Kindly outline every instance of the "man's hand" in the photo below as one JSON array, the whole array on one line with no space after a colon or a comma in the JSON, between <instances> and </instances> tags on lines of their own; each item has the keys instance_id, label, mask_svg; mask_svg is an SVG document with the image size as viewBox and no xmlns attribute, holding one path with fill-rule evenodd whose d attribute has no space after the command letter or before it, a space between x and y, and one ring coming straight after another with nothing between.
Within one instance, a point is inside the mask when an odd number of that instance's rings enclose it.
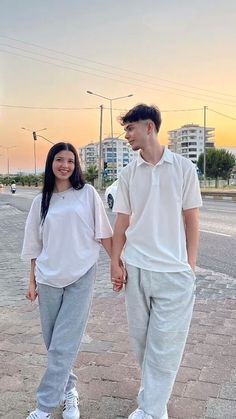
<instances>
[{"instance_id":1,"label":"man's hand","mask_svg":"<svg viewBox=\"0 0 236 419\"><path fill-rule=\"evenodd\" d=\"M120 259L120 263L117 265L112 264L111 269L111 281L113 285L113 289L115 292L119 292L123 289L123 285L126 283L126 279L127 275L125 268L122 261Z\"/></svg>"},{"instance_id":2,"label":"man's hand","mask_svg":"<svg viewBox=\"0 0 236 419\"><path fill-rule=\"evenodd\" d=\"M36 290L36 286L37 288L35 280L30 280L29 286L26 294L26 298L28 299L32 302L34 302L36 299L38 295L37 291Z\"/></svg>"}]
</instances>

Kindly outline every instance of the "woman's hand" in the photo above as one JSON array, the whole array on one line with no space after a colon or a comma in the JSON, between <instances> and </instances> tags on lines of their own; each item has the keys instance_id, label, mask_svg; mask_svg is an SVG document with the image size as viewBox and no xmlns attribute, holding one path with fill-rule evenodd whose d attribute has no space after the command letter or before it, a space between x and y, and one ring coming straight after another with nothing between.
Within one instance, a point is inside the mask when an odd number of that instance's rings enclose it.
<instances>
[{"instance_id":1,"label":"woman's hand","mask_svg":"<svg viewBox=\"0 0 236 419\"><path fill-rule=\"evenodd\" d=\"M116 265L112 264L111 269L111 281L113 285L113 290L116 292L120 292L123 288L124 285L127 281L127 273L122 261L120 259L119 265Z\"/></svg>"}]
</instances>

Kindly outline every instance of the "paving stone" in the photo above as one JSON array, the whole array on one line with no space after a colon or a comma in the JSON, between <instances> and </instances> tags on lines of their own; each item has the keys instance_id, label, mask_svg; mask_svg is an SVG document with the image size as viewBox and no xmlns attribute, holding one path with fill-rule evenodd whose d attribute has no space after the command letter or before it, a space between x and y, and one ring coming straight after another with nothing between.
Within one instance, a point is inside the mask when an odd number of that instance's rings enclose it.
<instances>
[{"instance_id":1,"label":"paving stone","mask_svg":"<svg viewBox=\"0 0 236 419\"><path fill-rule=\"evenodd\" d=\"M206 381L210 383L219 383L219 384L229 380L232 374L232 370L231 369L219 368L215 368L203 367L200 373L199 378L200 381Z\"/></svg>"},{"instance_id":2,"label":"paving stone","mask_svg":"<svg viewBox=\"0 0 236 419\"><path fill-rule=\"evenodd\" d=\"M234 419L236 416L235 417L236 407L236 401L221 399L210 398L208 401L207 406L207 411L206 413L208 418L221 419Z\"/></svg>"},{"instance_id":3,"label":"paving stone","mask_svg":"<svg viewBox=\"0 0 236 419\"><path fill-rule=\"evenodd\" d=\"M217 384L210 383L206 382L197 382L189 381L187 385L184 393L184 397L188 397L194 399L202 400L206 400L210 397L217 397L219 393L220 386Z\"/></svg>"},{"instance_id":4,"label":"paving stone","mask_svg":"<svg viewBox=\"0 0 236 419\"><path fill-rule=\"evenodd\" d=\"M170 418L186 419L190 419L194 417L203 418L206 411L206 402L204 401L191 399L191 403L189 399L190 398L181 397L183 398L178 398L172 397L172 400L170 401L168 410Z\"/></svg>"},{"instance_id":5,"label":"paving stone","mask_svg":"<svg viewBox=\"0 0 236 419\"><path fill-rule=\"evenodd\" d=\"M220 395L219 393L220 398L234 400L236 401L236 383L229 382L224 384L223 384L222 388L221 386Z\"/></svg>"}]
</instances>

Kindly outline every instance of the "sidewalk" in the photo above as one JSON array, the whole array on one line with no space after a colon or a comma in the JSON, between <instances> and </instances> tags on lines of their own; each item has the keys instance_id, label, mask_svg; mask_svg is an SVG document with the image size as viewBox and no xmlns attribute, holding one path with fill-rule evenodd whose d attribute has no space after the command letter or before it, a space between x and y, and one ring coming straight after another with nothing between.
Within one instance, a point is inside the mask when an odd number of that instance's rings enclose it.
<instances>
[{"instance_id":1,"label":"sidewalk","mask_svg":"<svg viewBox=\"0 0 236 419\"><path fill-rule=\"evenodd\" d=\"M169 419L219 418L223 419L236 418L236 279L199 268L197 274L197 297L191 329L182 363L169 405ZM0 324L1 337L0 344L0 390L1 394L0 417L7 419L25 419L29 410L35 407L35 391L46 364L46 354L41 337L37 304L31 304L24 297L28 279L28 266L18 259L21 246L26 213L0 201L0 307L1 311ZM78 361L75 370L79 377L78 387L81 401L81 419L124 419L135 408L140 375L128 341L126 318L123 294L113 294L109 281L109 270L107 256L102 252L98 267L97 280L92 310ZM56 410L53 419L61 418L60 409Z\"/></svg>"}]
</instances>

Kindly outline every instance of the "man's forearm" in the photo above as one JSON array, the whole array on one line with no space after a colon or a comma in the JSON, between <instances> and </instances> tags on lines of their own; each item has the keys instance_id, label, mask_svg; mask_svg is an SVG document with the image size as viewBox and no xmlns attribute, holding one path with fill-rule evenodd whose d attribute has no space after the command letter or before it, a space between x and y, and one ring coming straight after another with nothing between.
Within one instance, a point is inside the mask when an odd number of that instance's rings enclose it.
<instances>
[{"instance_id":1,"label":"man's forearm","mask_svg":"<svg viewBox=\"0 0 236 419\"><path fill-rule=\"evenodd\" d=\"M117 214L114 230L112 242L112 264L117 264L117 266L120 262L121 254L125 244L126 240L126 231L129 225L129 216L124 214Z\"/></svg>"},{"instance_id":2,"label":"man's forearm","mask_svg":"<svg viewBox=\"0 0 236 419\"><path fill-rule=\"evenodd\" d=\"M187 253L188 257L188 261L192 269L195 270L198 249L199 237L199 210L197 209L191 209L193 210L189 210L185 211L184 215L185 221L186 239Z\"/></svg>"},{"instance_id":3,"label":"man's forearm","mask_svg":"<svg viewBox=\"0 0 236 419\"><path fill-rule=\"evenodd\" d=\"M104 248L105 249L107 253L110 257L111 259L112 245L112 238L110 237L111 238L101 239L101 243Z\"/></svg>"},{"instance_id":4,"label":"man's forearm","mask_svg":"<svg viewBox=\"0 0 236 419\"><path fill-rule=\"evenodd\" d=\"M121 254L125 244L126 240L125 234L121 234L120 232L115 235L114 233L114 235L112 245L112 255L111 260L112 258L112 264L119 264L120 262Z\"/></svg>"}]
</instances>

